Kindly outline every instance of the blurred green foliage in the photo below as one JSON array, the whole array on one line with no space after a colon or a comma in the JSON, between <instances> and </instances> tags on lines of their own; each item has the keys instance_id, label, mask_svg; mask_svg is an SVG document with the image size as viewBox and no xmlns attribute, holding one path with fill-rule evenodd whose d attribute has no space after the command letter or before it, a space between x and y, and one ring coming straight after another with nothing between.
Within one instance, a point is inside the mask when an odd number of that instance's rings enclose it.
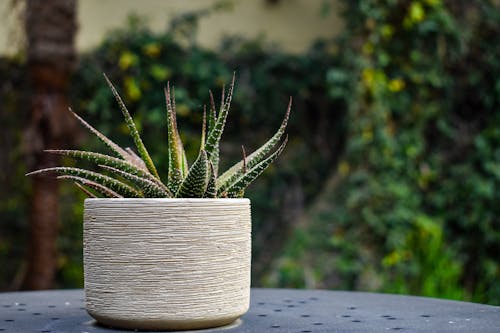
<instances>
[{"instance_id":1,"label":"blurred green foliage","mask_svg":"<svg viewBox=\"0 0 500 333\"><path fill-rule=\"evenodd\" d=\"M29 187L27 182L23 181L25 170L21 144L22 132L18 129L22 128L23 121L27 116L27 110L19 107L26 96L25 92L16 88L25 85L25 67L17 60L0 59L0 70L3 78L9 78L0 82L0 94L1 98L0 109L0 121L3 127L0 133L0 182L1 186L0 195L0 286L8 286L6 283L17 279L20 259L23 255L23 249L20 245L26 241L27 218L28 210L27 200L29 193ZM8 260L15 257L18 262Z\"/></svg>"},{"instance_id":2,"label":"blurred green foliage","mask_svg":"<svg viewBox=\"0 0 500 333\"><path fill-rule=\"evenodd\" d=\"M283 255L283 265L269 278L277 283L285 281L290 285L374 290L461 299L500 304L500 271L498 255L500 251L500 176L500 8L490 1L442 1L438 0L390 1L360 0L345 3L346 30L340 43L346 62L344 66L331 69L327 75L332 97L349 95L348 131L345 152L331 181L308 214L309 224L297 231L295 239ZM351 77L351 89L347 92L338 90L337 82L342 83ZM293 250L297 245L305 249L298 256ZM302 262L290 268L288 262ZM303 245L304 233L310 241Z\"/></svg>"},{"instance_id":3,"label":"blurred green foliage","mask_svg":"<svg viewBox=\"0 0 500 333\"><path fill-rule=\"evenodd\" d=\"M289 134L290 142L282 157L246 192L252 201L254 232L253 285L260 286L338 288L415 294L500 304L499 232L500 130L499 100L500 96L500 9L489 1L391 0L344 1L345 29L336 41L318 42L305 54L287 55L258 40L226 39L215 52L201 49L194 43L198 18L211 13L209 9L177 17L165 33L154 34L138 18L131 18L128 28L112 32L96 50L82 56L71 94L72 108L121 145L130 147L120 113L100 73L105 71L123 94L156 164L166 166L166 142L163 88L167 80L175 84L179 125L190 161L198 150L202 104L207 103L209 88L218 96L224 83L228 83L233 71L237 71L237 88L227 130L221 144L222 167L240 159L241 143L252 152L279 126L289 95L294 97ZM14 131L24 123L17 115L29 116L18 92L28 91L22 62L2 60L0 72L11 80L0 83L3 105L2 122L13 126L3 133L1 163L10 176L3 178L0 205L0 262L7 262L0 274L0 285L7 287L21 267L29 183L24 177L21 133ZM81 194L68 184L63 184L59 285L66 287L81 287ZM82 149L104 149L93 140L84 140Z\"/></svg>"}]
</instances>

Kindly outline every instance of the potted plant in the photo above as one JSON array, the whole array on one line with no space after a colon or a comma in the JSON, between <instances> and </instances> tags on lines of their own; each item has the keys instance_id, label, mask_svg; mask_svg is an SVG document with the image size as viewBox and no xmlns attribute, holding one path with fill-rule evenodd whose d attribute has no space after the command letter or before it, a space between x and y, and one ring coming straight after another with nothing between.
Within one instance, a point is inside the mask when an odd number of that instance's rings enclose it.
<instances>
[{"instance_id":1,"label":"potted plant","mask_svg":"<svg viewBox=\"0 0 500 333\"><path fill-rule=\"evenodd\" d=\"M285 117L278 131L260 148L248 156L243 152L243 159L219 176L219 144L229 110L234 86L234 76L226 97L222 91L221 105L217 112L211 91L209 111L203 110L203 122L199 155L190 167L177 129L174 92L165 87L169 157L167 180L163 182L139 135L138 131L125 105L109 79L104 76L119 105L136 146L137 154L129 148L121 148L70 110L77 119L113 152L114 156L93 152L73 150L48 150L47 152L95 162L102 170L97 172L71 167L56 167L33 171L29 175L53 173L60 174L58 178L71 180L89 196L84 205L84 272L86 307L89 314L102 324L129 329L192 329L214 327L231 323L248 310L250 291L251 230L250 201L243 196L246 187L260 175L283 151L287 140L282 140L290 112L291 98Z\"/></svg>"}]
</instances>

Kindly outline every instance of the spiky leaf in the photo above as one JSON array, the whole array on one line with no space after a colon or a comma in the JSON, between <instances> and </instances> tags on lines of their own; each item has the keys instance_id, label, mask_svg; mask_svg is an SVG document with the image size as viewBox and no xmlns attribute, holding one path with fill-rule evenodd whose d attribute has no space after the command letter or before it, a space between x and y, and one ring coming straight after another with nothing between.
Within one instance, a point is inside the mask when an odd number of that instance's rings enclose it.
<instances>
[{"instance_id":1,"label":"spiky leaf","mask_svg":"<svg viewBox=\"0 0 500 333\"><path fill-rule=\"evenodd\" d=\"M140 168L127 161L122 160L108 155L92 152L73 150L45 150L45 152L81 159L87 160L93 162L97 164L101 164L115 168L149 180L154 182L165 190L168 190L164 184L152 175L146 170Z\"/></svg>"},{"instance_id":2,"label":"spiky leaf","mask_svg":"<svg viewBox=\"0 0 500 333\"><path fill-rule=\"evenodd\" d=\"M281 125L275 134L263 145L257 150L248 156L246 160L247 169L250 169L254 166L262 161L266 156L280 140L284 133L287 125L290 113L292 103L292 99L290 98L286 113ZM217 180L217 186L219 192L223 192L240 177L241 177L244 164L244 160L242 160L235 164L220 176Z\"/></svg>"},{"instance_id":3,"label":"spiky leaf","mask_svg":"<svg viewBox=\"0 0 500 333\"><path fill-rule=\"evenodd\" d=\"M200 150L204 150L205 149L206 133L206 107L204 104L203 111L203 116L202 127L202 131L200 143Z\"/></svg>"},{"instance_id":4,"label":"spiky leaf","mask_svg":"<svg viewBox=\"0 0 500 333\"><path fill-rule=\"evenodd\" d=\"M68 179L74 181L76 185L82 189L87 195L95 197L94 195L85 189L85 187L80 186L86 186L96 191L101 194L105 197L112 198L118 198L123 197L114 191L100 184L81 177L74 176L68 175L57 176L57 179Z\"/></svg>"},{"instance_id":5,"label":"spiky leaf","mask_svg":"<svg viewBox=\"0 0 500 333\"><path fill-rule=\"evenodd\" d=\"M182 141L178 132L177 120L175 116L174 119L174 124L178 139L177 142L177 148L182 158L182 168L181 168L183 179L187 176L189 169L185 151L183 145ZM176 109L175 90L173 86L172 91L172 98L173 114L175 115L177 114Z\"/></svg>"},{"instance_id":6,"label":"spiky leaf","mask_svg":"<svg viewBox=\"0 0 500 333\"><path fill-rule=\"evenodd\" d=\"M182 143L177 128L176 115L172 101L169 84L166 85L168 86L164 89L167 112L167 126L168 148L168 166L167 187L174 193L177 191L184 177L183 154L181 150Z\"/></svg>"},{"instance_id":7,"label":"spiky leaf","mask_svg":"<svg viewBox=\"0 0 500 333\"><path fill-rule=\"evenodd\" d=\"M76 182L74 184L83 192L89 197L92 198L97 198L97 196L82 185Z\"/></svg>"},{"instance_id":8,"label":"spiky leaf","mask_svg":"<svg viewBox=\"0 0 500 333\"><path fill-rule=\"evenodd\" d=\"M234 88L235 80L235 75L233 74L232 82L227 96L224 102L221 102L221 108L215 124L210 132L206 143L205 148L210 160L213 163L216 176L218 175L219 155L219 144L226 121L230 106L232 98Z\"/></svg>"},{"instance_id":9,"label":"spiky leaf","mask_svg":"<svg viewBox=\"0 0 500 333\"><path fill-rule=\"evenodd\" d=\"M227 194L228 197L239 197L248 185L252 182L274 161L280 155L287 143L287 137L281 145L275 152L252 168L246 173L241 176L235 182L229 186L226 190L218 192L222 195Z\"/></svg>"},{"instance_id":10,"label":"spiky leaf","mask_svg":"<svg viewBox=\"0 0 500 333\"><path fill-rule=\"evenodd\" d=\"M143 160L129 147L125 148L125 149L129 156L126 160L135 165L141 169L145 170L145 171L149 172L149 171Z\"/></svg>"},{"instance_id":11,"label":"spiky leaf","mask_svg":"<svg viewBox=\"0 0 500 333\"><path fill-rule=\"evenodd\" d=\"M123 159L127 159L128 155L128 153L123 149L108 138L103 134L89 124L88 123L69 108L69 110L78 121L91 132L103 143L118 156L122 157Z\"/></svg>"},{"instance_id":12,"label":"spiky leaf","mask_svg":"<svg viewBox=\"0 0 500 333\"><path fill-rule=\"evenodd\" d=\"M196 160L191 167L187 176L182 183L177 193L176 192L176 197L185 198L201 198L204 194L206 190L208 181L209 164L207 154L204 150L201 150Z\"/></svg>"},{"instance_id":13,"label":"spiky leaf","mask_svg":"<svg viewBox=\"0 0 500 333\"><path fill-rule=\"evenodd\" d=\"M123 149L116 144L115 143L93 127L80 117L69 108L69 110L77 120L81 123L112 151L118 156L120 157L141 169L147 171L147 168L144 162L129 148Z\"/></svg>"},{"instance_id":14,"label":"spiky leaf","mask_svg":"<svg viewBox=\"0 0 500 333\"><path fill-rule=\"evenodd\" d=\"M216 198L217 194L216 185L216 178L215 174L214 167L211 161L209 159L209 173L210 173L208 182L207 187L205 193L202 197L209 198Z\"/></svg>"},{"instance_id":15,"label":"spiky leaf","mask_svg":"<svg viewBox=\"0 0 500 333\"><path fill-rule=\"evenodd\" d=\"M149 170L156 178L160 178L151 158L144 145L133 120L125 105L114 86L105 74L104 75L105 79L111 90L115 98L118 103L135 144L141 158L144 162Z\"/></svg>"},{"instance_id":16,"label":"spiky leaf","mask_svg":"<svg viewBox=\"0 0 500 333\"><path fill-rule=\"evenodd\" d=\"M39 170L26 174L28 175L32 175L52 173L56 173L65 174L73 176L80 177L99 184L112 190L121 195L125 197L143 197L140 193L133 188L126 184L122 182L107 176L94 172L83 169L70 167L53 167Z\"/></svg>"},{"instance_id":17,"label":"spiky leaf","mask_svg":"<svg viewBox=\"0 0 500 333\"><path fill-rule=\"evenodd\" d=\"M210 107L208 115L208 130L207 132L209 136L210 134L213 129L214 128L217 117L215 104L213 95L211 91L209 91L210 101Z\"/></svg>"},{"instance_id":18,"label":"spiky leaf","mask_svg":"<svg viewBox=\"0 0 500 333\"><path fill-rule=\"evenodd\" d=\"M149 180L126 172L115 168L104 165L99 166L104 169L122 177L128 180L137 185L144 195L144 197L153 198L164 198L173 197L170 193L161 188L160 186L153 182Z\"/></svg>"}]
</instances>

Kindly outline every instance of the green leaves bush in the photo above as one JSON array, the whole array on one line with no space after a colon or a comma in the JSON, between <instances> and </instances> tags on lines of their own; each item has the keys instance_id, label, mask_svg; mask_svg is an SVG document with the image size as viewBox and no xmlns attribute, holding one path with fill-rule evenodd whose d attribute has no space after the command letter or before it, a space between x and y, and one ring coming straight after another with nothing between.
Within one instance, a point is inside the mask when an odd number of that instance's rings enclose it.
<instances>
[{"instance_id":1,"label":"green leaves bush","mask_svg":"<svg viewBox=\"0 0 500 333\"><path fill-rule=\"evenodd\" d=\"M353 68L348 92L339 89L335 83L346 81L348 70L335 68L328 72L332 96L349 96L348 130L345 152L331 186L327 188L310 212L312 225L305 230L313 235L310 246L315 248L314 264L308 265L311 257L298 257L317 274L312 281L303 276L293 283L301 285L308 281L310 286L377 290L470 300L500 304L500 270L498 256L500 250L499 213L500 119L500 40L500 8L491 1L466 2L444 1L393 1L360 0L345 2L344 18L347 25L340 47L345 57L345 68ZM285 266L279 273L293 275Z\"/></svg>"}]
</instances>

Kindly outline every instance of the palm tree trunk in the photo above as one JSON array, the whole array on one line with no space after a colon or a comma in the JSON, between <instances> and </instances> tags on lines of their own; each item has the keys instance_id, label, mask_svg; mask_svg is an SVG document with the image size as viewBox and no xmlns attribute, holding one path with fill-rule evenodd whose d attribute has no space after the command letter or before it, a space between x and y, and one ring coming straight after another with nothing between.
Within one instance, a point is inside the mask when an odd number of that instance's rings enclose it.
<instances>
[{"instance_id":1,"label":"palm tree trunk","mask_svg":"<svg viewBox=\"0 0 500 333\"><path fill-rule=\"evenodd\" d=\"M27 59L32 91L30 124L25 134L25 146L29 152L30 158L28 171L58 165L60 160L55 156L43 154L43 149L60 148L71 141L74 124L67 111L68 104L66 94L75 65L76 54L74 44L74 39L76 32L76 0L26 0L26 10L25 27L27 39ZM53 287L57 264L56 242L58 230L59 210L58 185L56 180L51 178L33 177L32 182L32 192L30 206L30 231L26 271L23 283L23 289L45 289Z\"/></svg>"}]
</instances>

